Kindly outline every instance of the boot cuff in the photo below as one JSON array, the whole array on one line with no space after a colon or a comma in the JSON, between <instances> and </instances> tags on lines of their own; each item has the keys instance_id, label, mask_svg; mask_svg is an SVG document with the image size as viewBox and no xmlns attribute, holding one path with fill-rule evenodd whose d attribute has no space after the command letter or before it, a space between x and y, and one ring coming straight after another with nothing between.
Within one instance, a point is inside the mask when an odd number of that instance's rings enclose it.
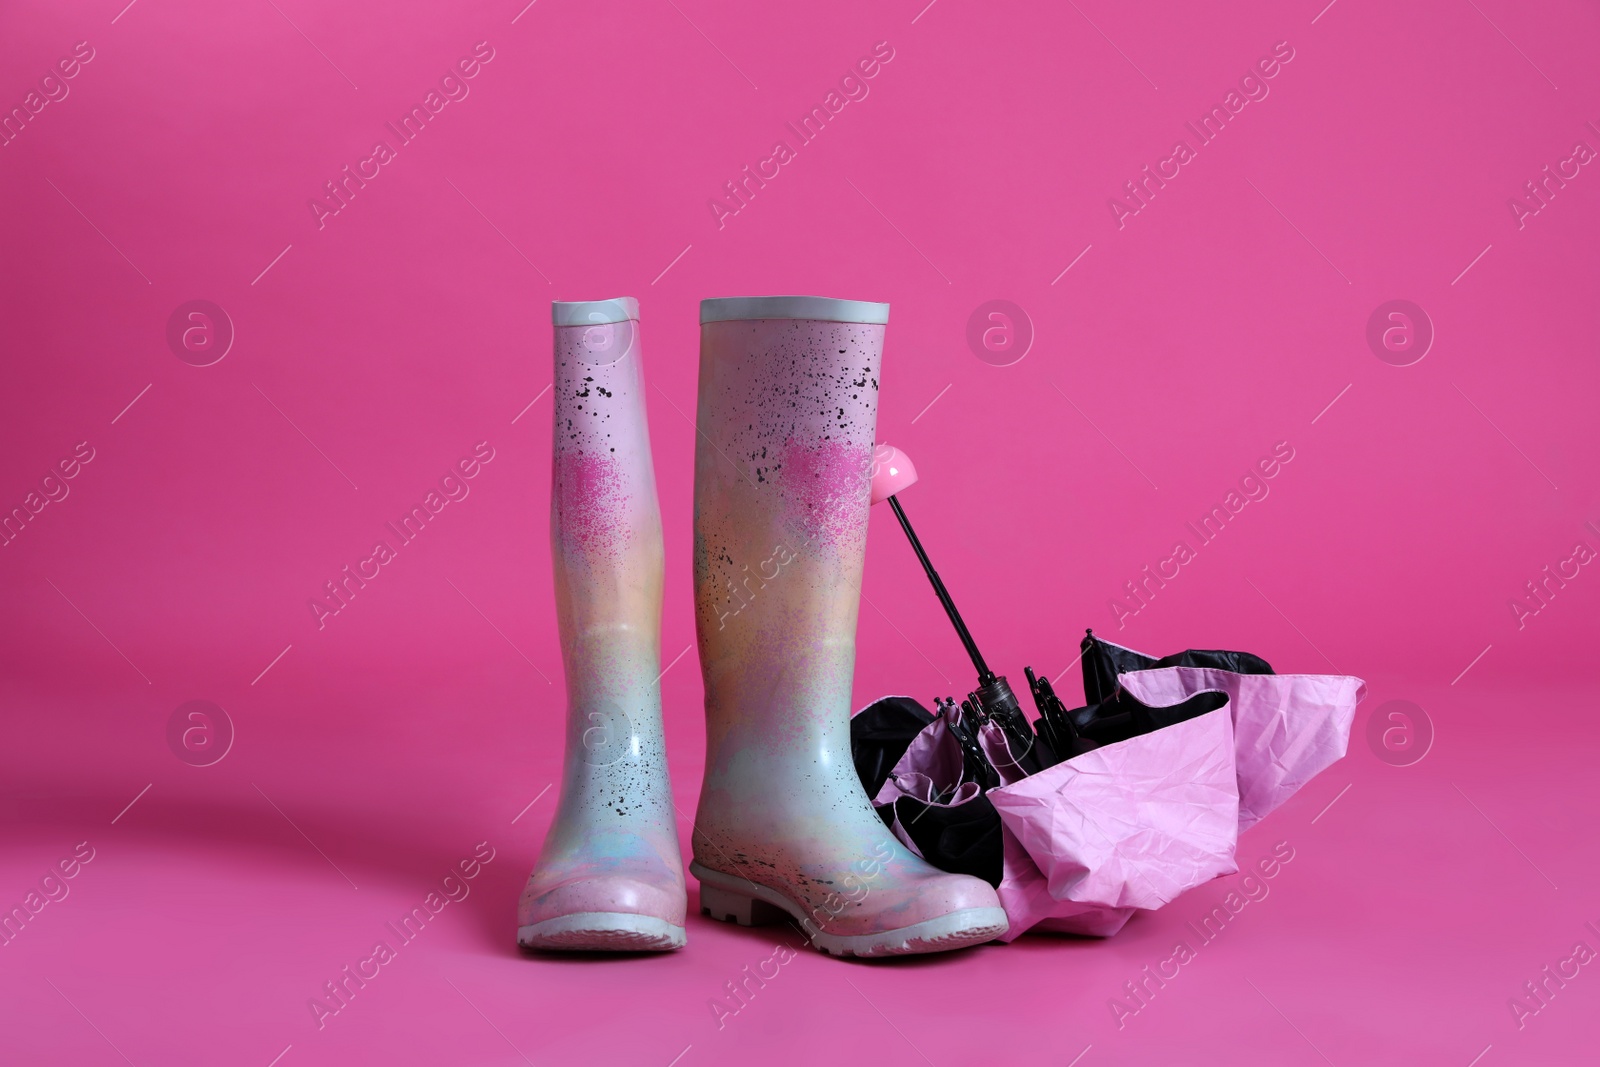
<instances>
[{"instance_id":1,"label":"boot cuff","mask_svg":"<svg viewBox=\"0 0 1600 1067\"><path fill-rule=\"evenodd\" d=\"M806 296L770 296L766 297L739 297L708 299L701 301L700 320L702 324L719 321L737 321L771 319L789 319L874 324L887 324L890 305L884 303Z\"/></svg>"}]
</instances>

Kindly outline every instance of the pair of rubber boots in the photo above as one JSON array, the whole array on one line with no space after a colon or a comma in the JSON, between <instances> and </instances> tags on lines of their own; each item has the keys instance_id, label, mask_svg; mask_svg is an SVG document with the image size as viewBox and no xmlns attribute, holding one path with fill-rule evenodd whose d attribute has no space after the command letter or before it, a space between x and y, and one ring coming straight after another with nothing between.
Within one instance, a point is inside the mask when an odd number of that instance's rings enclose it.
<instances>
[{"instance_id":1,"label":"pair of rubber boots","mask_svg":"<svg viewBox=\"0 0 1600 1067\"><path fill-rule=\"evenodd\" d=\"M702 912L744 925L789 921L824 953L869 956L945 951L991 940L1007 928L995 891L980 878L942 873L901 845L874 811L853 767L849 739L850 698L887 304L805 297L770 297L703 301L694 486L694 592L707 721L707 759L692 839ZM686 891L664 748L660 699L663 542L647 426L636 300L555 303L551 544L567 692L566 755L559 808L519 905L518 942L526 948L589 951L669 951L685 944Z\"/></svg>"}]
</instances>

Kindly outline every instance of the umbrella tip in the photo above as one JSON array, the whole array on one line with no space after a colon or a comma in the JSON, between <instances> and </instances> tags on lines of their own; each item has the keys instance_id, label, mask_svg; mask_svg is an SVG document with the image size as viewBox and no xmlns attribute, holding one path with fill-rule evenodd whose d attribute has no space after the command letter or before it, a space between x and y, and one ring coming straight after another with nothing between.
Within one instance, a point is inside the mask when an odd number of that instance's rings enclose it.
<instances>
[{"instance_id":1,"label":"umbrella tip","mask_svg":"<svg viewBox=\"0 0 1600 1067\"><path fill-rule=\"evenodd\" d=\"M871 472L871 504L877 504L915 483L918 477L914 465L906 454L892 445L883 442L875 447Z\"/></svg>"}]
</instances>

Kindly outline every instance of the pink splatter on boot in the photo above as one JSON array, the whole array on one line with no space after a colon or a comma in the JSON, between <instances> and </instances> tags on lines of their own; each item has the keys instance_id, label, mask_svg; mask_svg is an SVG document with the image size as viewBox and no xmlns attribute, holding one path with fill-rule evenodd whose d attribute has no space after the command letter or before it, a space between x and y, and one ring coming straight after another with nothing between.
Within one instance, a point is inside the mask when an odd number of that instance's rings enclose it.
<instances>
[{"instance_id":1,"label":"pink splatter on boot","mask_svg":"<svg viewBox=\"0 0 1600 1067\"><path fill-rule=\"evenodd\" d=\"M848 726L860 584L864 561L879 371L888 306L802 296L703 301L695 479L695 585L699 647L706 691L708 760L694 833L691 871L701 882L701 909L716 918L748 924L793 919L822 952L872 956L947 950L988 941L1008 928L995 891L979 878L942 873L907 850L876 815L852 765Z\"/></svg>"},{"instance_id":2,"label":"pink splatter on boot","mask_svg":"<svg viewBox=\"0 0 1600 1067\"><path fill-rule=\"evenodd\" d=\"M566 759L558 811L518 906L518 943L527 948L600 951L671 950L685 945L686 892L664 750L659 690L663 541L647 427L635 299L553 304L555 352L551 544L567 691Z\"/></svg>"}]
</instances>

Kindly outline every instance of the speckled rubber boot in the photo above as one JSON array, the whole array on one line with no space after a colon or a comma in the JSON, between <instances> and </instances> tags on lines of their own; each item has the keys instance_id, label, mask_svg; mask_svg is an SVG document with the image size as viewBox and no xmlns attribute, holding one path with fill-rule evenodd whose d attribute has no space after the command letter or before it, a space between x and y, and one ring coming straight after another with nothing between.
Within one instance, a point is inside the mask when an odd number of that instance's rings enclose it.
<instances>
[{"instance_id":1,"label":"speckled rubber boot","mask_svg":"<svg viewBox=\"0 0 1600 1067\"><path fill-rule=\"evenodd\" d=\"M567 690L566 758L558 811L518 906L518 942L525 948L575 951L660 951L684 946L686 893L664 749L659 689L663 543L647 426L635 299L554 304L554 438L550 542Z\"/></svg>"},{"instance_id":2,"label":"speckled rubber boot","mask_svg":"<svg viewBox=\"0 0 1600 1067\"><path fill-rule=\"evenodd\" d=\"M1008 925L993 888L978 878L942 873L904 848L874 812L851 762L849 723L855 634L866 539L879 372L888 305L817 298L783 297L703 301L695 479L695 588L699 645L706 692L708 750L704 782L692 841L702 912L742 924L789 921L825 953L868 956L941 951L992 940Z\"/></svg>"}]
</instances>

